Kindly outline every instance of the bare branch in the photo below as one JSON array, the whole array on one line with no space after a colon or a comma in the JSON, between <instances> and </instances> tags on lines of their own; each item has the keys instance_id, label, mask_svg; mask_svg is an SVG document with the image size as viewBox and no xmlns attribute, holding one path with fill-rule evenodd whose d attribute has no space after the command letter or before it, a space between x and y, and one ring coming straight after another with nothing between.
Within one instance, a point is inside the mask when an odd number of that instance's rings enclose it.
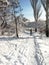
<instances>
[{"instance_id":1,"label":"bare branch","mask_svg":"<svg viewBox=\"0 0 49 65\"><path fill-rule=\"evenodd\" d=\"M46 0L41 0L41 2L46 12Z\"/></svg>"},{"instance_id":2,"label":"bare branch","mask_svg":"<svg viewBox=\"0 0 49 65\"><path fill-rule=\"evenodd\" d=\"M37 21L40 14L39 13L41 8L41 4L39 0L30 0L33 10L34 14L35 21L36 19Z\"/></svg>"}]
</instances>

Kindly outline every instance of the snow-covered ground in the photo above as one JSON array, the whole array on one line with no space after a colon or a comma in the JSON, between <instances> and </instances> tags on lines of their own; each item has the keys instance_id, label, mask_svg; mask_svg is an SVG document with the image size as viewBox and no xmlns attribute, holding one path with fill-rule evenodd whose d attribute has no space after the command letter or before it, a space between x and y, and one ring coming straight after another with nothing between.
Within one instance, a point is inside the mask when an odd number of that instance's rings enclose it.
<instances>
[{"instance_id":1,"label":"snow-covered ground","mask_svg":"<svg viewBox=\"0 0 49 65\"><path fill-rule=\"evenodd\" d=\"M42 34L37 33L33 33L31 37L29 34L30 33L25 33L27 32L23 33L20 35L18 36L20 36L19 39L18 39L14 37L9 37L3 36L1 37L0 35L0 65L49 65L49 38L46 38L46 36Z\"/></svg>"}]
</instances>

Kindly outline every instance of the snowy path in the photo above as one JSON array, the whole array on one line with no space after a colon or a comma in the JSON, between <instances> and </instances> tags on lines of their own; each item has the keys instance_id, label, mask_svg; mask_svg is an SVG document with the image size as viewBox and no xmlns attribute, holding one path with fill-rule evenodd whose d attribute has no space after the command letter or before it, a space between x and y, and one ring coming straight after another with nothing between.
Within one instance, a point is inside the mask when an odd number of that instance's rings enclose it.
<instances>
[{"instance_id":1,"label":"snowy path","mask_svg":"<svg viewBox=\"0 0 49 65\"><path fill-rule=\"evenodd\" d=\"M47 49L49 49L49 46L46 46L49 45L48 43L46 44L44 39L41 39L41 35L37 33L33 33L33 35L32 36L30 36L26 34L22 34L22 36L21 35L19 39L13 38L12 37L0 37L0 65L49 65L49 51ZM22 37L23 36L23 37ZM47 42L47 41L46 41ZM45 50L44 50L45 49Z\"/></svg>"},{"instance_id":2,"label":"snowy path","mask_svg":"<svg viewBox=\"0 0 49 65\"><path fill-rule=\"evenodd\" d=\"M35 56L37 63L37 65L46 65L45 60L44 62L44 58L41 51L40 46L37 41L40 41L38 40L37 40L37 36L40 40L40 36L38 35L34 36L33 34L34 38L34 42L35 46Z\"/></svg>"},{"instance_id":3,"label":"snowy path","mask_svg":"<svg viewBox=\"0 0 49 65\"><path fill-rule=\"evenodd\" d=\"M3 39L2 42L0 40L0 65L37 65L35 57L35 50L34 45L34 41L32 37L28 37L26 38L20 39L22 38L15 40L17 39L13 40L10 40L10 42L7 38L5 41Z\"/></svg>"},{"instance_id":4,"label":"snowy path","mask_svg":"<svg viewBox=\"0 0 49 65\"><path fill-rule=\"evenodd\" d=\"M36 56L35 56L37 63L37 65L49 65L49 49L48 51L49 47L49 38L46 38L45 35L42 35L38 33L34 33L33 36L34 37L35 49Z\"/></svg>"}]
</instances>

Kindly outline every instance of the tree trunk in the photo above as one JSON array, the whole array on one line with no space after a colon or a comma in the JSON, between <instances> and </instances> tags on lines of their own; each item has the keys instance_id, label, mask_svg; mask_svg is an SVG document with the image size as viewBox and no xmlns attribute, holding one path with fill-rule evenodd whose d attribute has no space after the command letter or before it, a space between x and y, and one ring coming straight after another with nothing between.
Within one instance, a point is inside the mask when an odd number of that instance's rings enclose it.
<instances>
[{"instance_id":1,"label":"tree trunk","mask_svg":"<svg viewBox=\"0 0 49 65\"><path fill-rule=\"evenodd\" d=\"M46 20L46 36L49 37L49 33L48 22Z\"/></svg>"},{"instance_id":2,"label":"tree trunk","mask_svg":"<svg viewBox=\"0 0 49 65\"><path fill-rule=\"evenodd\" d=\"M37 21L36 19L35 26L35 32L37 32Z\"/></svg>"},{"instance_id":3,"label":"tree trunk","mask_svg":"<svg viewBox=\"0 0 49 65\"><path fill-rule=\"evenodd\" d=\"M35 32L37 32L37 28L35 28Z\"/></svg>"},{"instance_id":4,"label":"tree trunk","mask_svg":"<svg viewBox=\"0 0 49 65\"><path fill-rule=\"evenodd\" d=\"M2 30L1 35L4 35L4 31L3 32Z\"/></svg>"},{"instance_id":5,"label":"tree trunk","mask_svg":"<svg viewBox=\"0 0 49 65\"><path fill-rule=\"evenodd\" d=\"M48 22L49 21L48 18L48 12L49 14L48 10L49 6L48 8L48 0L47 0L46 5L46 36L49 37L49 33Z\"/></svg>"},{"instance_id":6,"label":"tree trunk","mask_svg":"<svg viewBox=\"0 0 49 65\"><path fill-rule=\"evenodd\" d=\"M17 38L19 38L18 34L17 23L18 20L17 20L15 16L15 20L16 30L16 34Z\"/></svg>"},{"instance_id":7,"label":"tree trunk","mask_svg":"<svg viewBox=\"0 0 49 65\"><path fill-rule=\"evenodd\" d=\"M30 35L32 35L32 29L30 29Z\"/></svg>"}]
</instances>

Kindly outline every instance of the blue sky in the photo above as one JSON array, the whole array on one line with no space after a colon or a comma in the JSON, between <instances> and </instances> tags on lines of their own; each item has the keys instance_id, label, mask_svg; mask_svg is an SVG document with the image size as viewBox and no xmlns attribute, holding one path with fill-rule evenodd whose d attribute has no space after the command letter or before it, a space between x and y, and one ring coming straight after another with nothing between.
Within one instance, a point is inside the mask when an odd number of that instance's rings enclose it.
<instances>
[{"instance_id":1,"label":"blue sky","mask_svg":"<svg viewBox=\"0 0 49 65\"><path fill-rule=\"evenodd\" d=\"M20 4L23 9L22 13L23 13L25 17L31 20L31 21L34 20L33 14L33 10L31 4L30 5L30 0L20 0ZM43 12L41 17L39 18L44 19L45 19L45 12L42 6L42 10Z\"/></svg>"}]
</instances>

